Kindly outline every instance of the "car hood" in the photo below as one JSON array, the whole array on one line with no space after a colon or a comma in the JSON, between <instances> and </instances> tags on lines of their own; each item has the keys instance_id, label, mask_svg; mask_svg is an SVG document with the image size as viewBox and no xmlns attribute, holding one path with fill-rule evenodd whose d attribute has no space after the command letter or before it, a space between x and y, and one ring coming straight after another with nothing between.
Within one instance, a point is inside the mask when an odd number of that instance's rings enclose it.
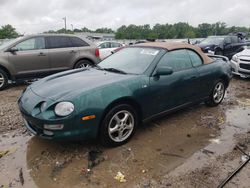
<instances>
[{"instance_id":1,"label":"car hood","mask_svg":"<svg viewBox=\"0 0 250 188\"><path fill-rule=\"evenodd\" d=\"M237 52L237 56L250 56L250 49L246 49L242 51L238 53Z\"/></svg>"},{"instance_id":2,"label":"car hood","mask_svg":"<svg viewBox=\"0 0 250 188\"><path fill-rule=\"evenodd\" d=\"M81 93L86 92L99 87L103 87L106 85L116 83L120 81L124 81L133 78L139 75L124 74L114 73L96 69L90 68L92 69L79 69L75 70L67 71L60 73L47 77L36 82L30 86L31 90L36 94L44 98L48 98L52 100L68 99L68 100L80 94Z\"/></svg>"}]
</instances>

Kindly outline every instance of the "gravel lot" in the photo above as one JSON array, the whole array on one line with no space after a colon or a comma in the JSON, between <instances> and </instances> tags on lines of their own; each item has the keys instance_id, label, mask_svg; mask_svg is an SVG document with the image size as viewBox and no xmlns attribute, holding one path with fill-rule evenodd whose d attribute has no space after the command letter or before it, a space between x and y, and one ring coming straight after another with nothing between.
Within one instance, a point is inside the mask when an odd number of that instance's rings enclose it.
<instances>
[{"instance_id":1,"label":"gravel lot","mask_svg":"<svg viewBox=\"0 0 250 188\"><path fill-rule=\"evenodd\" d=\"M141 126L132 140L126 145L116 148L104 148L94 141L88 142L56 142L43 140L32 136L27 133L17 106L18 97L26 86L24 85L14 86L4 91L0 91L0 152L7 153L0 157L0 187L21 187L23 182L23 187L130 187L216 187L232 171L238 167L241 162L242 154L235 148L236 144L240 145L246 152L250 152L250 79L233 78L224 101L219 107L210 108L202 104L178 112L148 123ZM225 187L250 187L250 164L247 164ZM120 182L113 178L120 172L125 176L126 182Z\"/></svg>"}]
</instances>

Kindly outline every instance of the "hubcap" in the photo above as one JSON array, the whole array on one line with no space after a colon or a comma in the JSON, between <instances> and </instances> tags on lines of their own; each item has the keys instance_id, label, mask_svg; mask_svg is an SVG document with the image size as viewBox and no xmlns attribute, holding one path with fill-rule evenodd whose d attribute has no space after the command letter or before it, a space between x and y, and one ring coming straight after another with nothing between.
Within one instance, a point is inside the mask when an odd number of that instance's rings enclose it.
<instances>
[{"instance_id":1,"label":"hubcap","mask_svg":"<svg viewBox=\"0 0 250 188\"><path fill-rule=\"evenodd\" d=\"M217 103L221 102L222 98L223 100L224 92L224 84L220 82L218 83L217 83L214 89L213 96L214 102Z\"/></svg>"},{"instance_id":2,"label":"hubcap","mask_svg":"<svg viewBox=\"0 0 250 188\"><path fill-rule=\"evenodd\" d=\"M78 68L87 68L91 66L87 63L83 63L79 65Z\"/></svg>"},{"instance_id":3,"label":"hubcap","mask_svg":"<svg viewBox=\"0 0 250 188\"><path fill-rule=\"evenodd\" d=\"M108 126L108 132L111 139L116 142L121 142L125 140L130 136L133 131L134 127L134 118L132 114L128 111L124 110L117 112L111 119Z\"/></svg>"},{"instance_id":4,"label":"hubcap","mask_svg":"<svg viewBox=\"0 0 250 188\"><path fill-rule=\"evenodd\" d=\"M4 84L4 77L2 73L0 73L0 86L1 88Z\"/></svg>"}]
</instances>

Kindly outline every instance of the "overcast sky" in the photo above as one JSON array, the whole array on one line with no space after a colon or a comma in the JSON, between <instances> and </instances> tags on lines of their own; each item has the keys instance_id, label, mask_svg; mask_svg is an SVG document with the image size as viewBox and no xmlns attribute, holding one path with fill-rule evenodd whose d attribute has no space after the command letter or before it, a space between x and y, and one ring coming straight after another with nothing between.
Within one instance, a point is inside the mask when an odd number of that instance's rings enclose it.
<instances>
[{"instance_id":1,"label":"overcast sky","mask_svg":"<svg viewBox=\"0 0 250 188\"><path fill-rule=\"evenodd\" d=\"M85 27L92 29L103 27L109 27L113 29L116 29L122 25L135 24L149 24L152 26L157 23L165 24L166 23L187 22L194 26L204 22L213 23L220 21L226 22L230 26L234 25L239 26L245 26L250 27L250 1L248 0L191 0L0 0L0 13L1 17L0 22L0 26L10 24L14 26L18 32L28 34L41 32L53 29L54 30L61 29L64 25L63 17L67 17L67 27L71 29L71 23L75 29Z\"/></svg>"}]
</instances>

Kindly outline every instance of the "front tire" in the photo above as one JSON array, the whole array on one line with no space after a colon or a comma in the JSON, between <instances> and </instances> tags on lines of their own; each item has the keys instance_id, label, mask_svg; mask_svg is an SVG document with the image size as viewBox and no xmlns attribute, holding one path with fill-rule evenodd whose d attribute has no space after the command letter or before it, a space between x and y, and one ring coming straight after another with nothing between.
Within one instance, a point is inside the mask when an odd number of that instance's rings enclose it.
<instances>
[{"instance_id":1,"label":"front tire","mask_svg":"<svg viewBox=\"0 0 250 188\"><path fill-rule=\"evenodd\" d=\"M77 62L74 68L76 69L79 68L86 68L94 66L93 65L93 63L88 60L81 60Z\"/></svg>"},{"instance_id":2,"label":"front tire","mask_svg":"<svg viewBox=\"0 0 250 188\"><path fill-rule=\"evenodd\" d=\"M222 80L218 80L220 81L217 81L213 88L212 92L209 97L209 100L205 103L209 106L213 106L211 107L219 105L222 101L224 97L225 93L225 88L226 90L225 84Z\"/></svg>"},{"instance_id":3,"label":"front tire","mask_svg":"<svg viewBox=\"0 0 250 188\"><path fill-rule=\"evenodd\" d=\"M0 70L0 91L4 89L8 86L8 77L6 73L6 72L1 69Z\"/></svg>"},{"instance_id":4,"label":"front tire","mask_svg":"<svg viewBox=\"0 0 250 188\"><path fill-rule=\"evenodd\" d=\"M120 105L113 107L105 116L102 123L100 130L100 140L103 145L108 146L117 146L122 145L129 141L132 136L134 135L138 122L138 116L136 112L132 106L127 104L120 104Z\"/></svg>"}]
</instances>

